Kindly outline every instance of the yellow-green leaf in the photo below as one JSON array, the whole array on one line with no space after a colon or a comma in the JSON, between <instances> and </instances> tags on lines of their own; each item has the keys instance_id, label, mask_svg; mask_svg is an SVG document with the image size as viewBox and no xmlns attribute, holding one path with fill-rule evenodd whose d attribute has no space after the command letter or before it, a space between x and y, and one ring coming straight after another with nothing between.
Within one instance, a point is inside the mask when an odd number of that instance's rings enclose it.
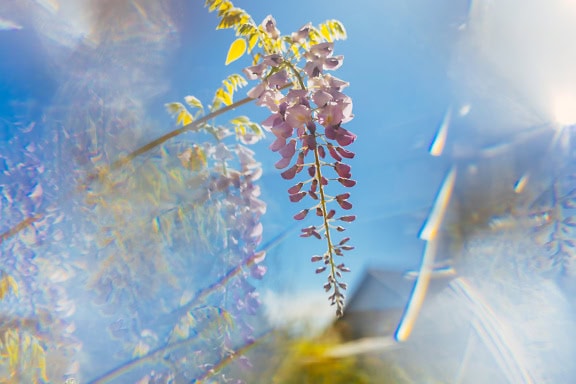
<instances>
[{"instance_id":1,"label":"yellow-green leaf","mask_svg":"<svg viewBox=\"0 0 576 384\"><path fill-rule=\"evenodd\" d=\"M249 38L248 51L251 52L255 46L258 41L259 37L260 36L256 33L253 33Z\"/></svg>"},{"instance_id":2,"label":"yellow-green leaf","mask_svg":"<svg viewBox=\"0 0 576 384\"><path fill-rule=\"evenodd\" d=\"M240 125L250 123L250 119L248 117L244 116L239 116L235 118L231 120L230 119L230 123L234 125Z\"/></svg>"},{"instance_id":3,"label":"yellow-green leaf","mask_svg":"<svg viewBox=\"0 0 576 384\"><path fill-rule=\"evenodd\" d=\"M193 120L191 115L190 114L187 110L183 109L178 115L177 120L177 124L182 124L182 126L185 126L191 123L192 123Z\"/></svg>"},{"instance_id":4,"label":"yellow-green leaf","mask_svg":"<svg viewBox=\"0 0 576 384\"><path fill-rule=\"evenodd\" d=\"M232 99L231 95L227 93L221 88L219 88L216 92L216 99L222 102L223 104L228 105L232 104Z\"/></svg>"},{"instance_id":5,"label":"yellow-green leaf","mask_svg":"<svg viewBox=\"0 0 576 384\"><path fill-rule=\"evenodd\" d=\"M164 104L169 113L173 115L177 114L181 111L183 107L181 103L174 102L170 103Z\"/></svg>"},{"instance_id":6,"label":"yellow-green leaf","mask_svg":"<svg viewBox=\"0 0 576 384\"><path fill-rule=\"evenodd\" d=\"M322 36L328 41L332 41L332 39L330 31L327 25L325 24L321 24L320 27L320 31Z\"/></svg>"},{"instance_id":7,"label":"yellow-green leaf","mask_svg":"<svg viewBox=\"0 0 576 384\"><path fill-rule=\"evenodd\" d=\"M244 38L237 38L230 46L226 59L225 65L227 65L237 60L241 57L243 56L246 51L247 46L246 42Z\"/></svg>"},{"instance_id":8,"label":"yellow-green leaf","mask_svg":"<svg viewBox=\"0 0 576 384\"><path fill-rule=\"evenodd\" d=\"M183 99L185 99L186 103L192 107L197 107L195 108L203 109L203 105L202 104L196 97L192 96L187 96Z\"/></svg>"}]
</instances>

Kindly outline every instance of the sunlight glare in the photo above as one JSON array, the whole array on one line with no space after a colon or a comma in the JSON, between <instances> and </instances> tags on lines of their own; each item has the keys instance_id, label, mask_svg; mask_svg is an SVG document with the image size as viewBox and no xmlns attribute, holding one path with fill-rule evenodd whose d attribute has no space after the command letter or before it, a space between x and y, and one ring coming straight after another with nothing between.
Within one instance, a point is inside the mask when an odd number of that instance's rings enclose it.
<instances>
[{"instance_id":1,"label":"sunlight glare","mask_svg":"<svg viewBox=\"0 0 576 384\"><path fill-rule=\"evenodd\" d=\"M553 114L555 122L563 127L564 127L576 124L576 98L572 94L568 94L564 93L556 96L553 102Z\"/></svg>"}]
</instances>

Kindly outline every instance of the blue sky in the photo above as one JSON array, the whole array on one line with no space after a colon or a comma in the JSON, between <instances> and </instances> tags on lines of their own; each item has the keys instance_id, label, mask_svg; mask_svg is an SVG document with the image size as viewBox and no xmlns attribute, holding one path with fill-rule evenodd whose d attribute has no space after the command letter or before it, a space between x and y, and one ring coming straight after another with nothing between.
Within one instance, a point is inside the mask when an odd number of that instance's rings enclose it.
<instances>
[{"instance_id":1,"label":"blue sky","mask_svg":"<svg viewBox=\"0 0 576 384\"><path fill-rule=\"evenodd\" d=\"M309 21L316 24L332 18L342 21L348 31L348 40L336 43L335 52L344 55L344 65L334 75L350 82L348 93L353 98L355 118L347 126L359 136L352 148L358 155L352 162L354 179L359 183L351 191L357 221L349 226L348 232L356 248L345 260L354 272L346 278L355 283L367 267L406 269L418 266L424 244L417 236L451 161L448 157L432 158L427 150L450 105L457 111L463 111L462 106L471 105L471 113L454 113L455 134L464 151L481 145L498 143L506 135L492 126L513 127L512 134L528 126L547 121L551 107L539 95L572 76L569 64L575 62L571 55L560 56L564 65L551 76L562 46L555 47L560 30L548 35L538 33L539 29L548 30L561 13L559 0L543 12L536 7L518 18L519 1L511 0L489 9L467 0L440 0L432 3L424 0L358 0L353 3L333 0L277 2L246 0L234 2L246 10L258 21L272 13L282 33L290 33ZM89 31L79 10L63 1L59 13L50 8L57 1L30 2L45 8L33 16L15 13L8 6L0 7L0 17L13 22L0 31L0 101L0 117L12 120L26 111L28 120L38 118L44 106L50 106L62 75L58 65L65 61L63 45L73 50L74 38L80 39ZM159 123L158 134L170 128L171 120L164 110L163 103L182 100L185 95L192 94L207 102L222 79L232 72L238 72L249 63L241 60L228 67L224 66L226 50L233 38L232 31L215 31L216 17L205 10L199 1L179 0L173 18L171 37L180 43L157 53L154 63L161 62L158 92L145 99L150 118ZM311 292L321 294L325 276L314 276L310 255L323 252L323 244L310 239L299 239L297 229L270 252L267 261L269 272L262 286L279 294L309 296ZM282 179L272 165L277 155L267 150L271 137L257 146L258 158L264 165L265 172L262 180L263 198L270 207L265 218L265 242L294 225L292 217L298 208L289 202L286 189L292 185ZM70 35L58 40L65 33L52 25L74 14ZM253 107L238 112L261 121L267 116L264 110ZM531 43L520 43L522 36L515 36L517 30L525 31ZM530 60L535 64L525 66L525 73L512 69ZM474 34L468 26L472 10L475 18ZM39 28L38 19L52 22ZM0 139L9 137L5 127Z\"/></svg>"}]
</instances>

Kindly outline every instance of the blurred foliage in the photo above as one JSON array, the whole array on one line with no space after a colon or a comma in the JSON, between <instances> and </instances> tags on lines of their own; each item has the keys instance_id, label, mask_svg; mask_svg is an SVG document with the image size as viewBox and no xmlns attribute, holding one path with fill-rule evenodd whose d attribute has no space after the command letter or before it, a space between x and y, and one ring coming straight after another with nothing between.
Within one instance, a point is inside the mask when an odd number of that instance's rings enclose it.
<instances>
[{"instance_id":1,"label":"blurred foliage","mask_svg":"<svg viewBox=\"0 0 576 384\"><path fill-rule=\"evenodd\" d=\"M298 384L303 383L357 383L406 384L415 382L407 375L405 371L384 355L360 355L343 358L326 357L326 352L344 342L337 327L331 326L317 336L295 335L287 330L279 329L275 331L246 354L251 364L249 368L235 374L243 379L248 383Z\"/></svg>"}]
</instances>

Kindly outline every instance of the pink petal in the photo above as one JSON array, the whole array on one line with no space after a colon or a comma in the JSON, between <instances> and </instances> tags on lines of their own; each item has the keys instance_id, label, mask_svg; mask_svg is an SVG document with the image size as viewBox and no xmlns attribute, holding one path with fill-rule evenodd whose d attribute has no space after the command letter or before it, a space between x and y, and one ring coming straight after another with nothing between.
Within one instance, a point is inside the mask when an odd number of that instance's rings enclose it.
<instances>
[{"instance_id":1,"label":"pink petal","mask_svg":"<svg viewBox=\"0 0 576 384\"><path fill-rule=\"evenodd\" d=\"M308 169L308 172L311 177L314 177L316 173L316 168L314 166L310 166Z\"/></svg>"},{"instance_id":2,"label":"pink petal","mask_svg":"<svg viewBox=\"0 0 576 384\"><path fill-rule=\"evenodd\" d=\"M291 202L298 202L304 198L305 195L306 197L306 192L300 192L296 194L294 194L289 196Z\"/></svg>"},{"instance_id":3,"label":"pink petal","mask_svg":"<svg viewBox=\"0 0 576 384\"><path fill-rule=\"evenodd\" d=\"M277 136L275 137L281 137L285 139L287 139L291 137L293 132L293 128L287 123L284 121L275 121L276 124L271 128L272 133Z\"/></svg>"},{"instance_id":4,"label":"pink petal","mask_svg":"<svg viewBox=\"0 0 576 384\"><path fill-rule=\"evenodd\" d=\"M290 158L281 158L276 164L275 162L275 167L278 169L283 169L290 165L290 163L292 159Z\"/></svg>"},{"instance_id":5,"label":"pink petal","mask_svg":"<svg viewBox=\"0 0 576 384\"><path fill-rule=\"evenodd\" d=\"M338 162L339 163L336 163L334 167L339 176L347 179L351 177L351 173L350 172L351 168L349 165Z\"/></svg>"},{"instance_id":6,"label":"pink petal","mask_svg":"<svg viewBox=\"0 0 576 384\"><path fill-rule=\"evenodd\" d=\"M289 143L284 146L279 152L283 158L290 158L290 160L295 153L296 143L296 142L293 138Z\"/></svg>"},{"instance_id":7,"label":"pink petal","mask_svg":"<svg viewBox=\"0 0 576 384\"><path fill-rule=\"evenodd\" d=\"M336 147L337 152L342 156L342 157L351 159L355 157L355 153L352 152L345 149L341 147Z\"/></svg>"},{"instance_id":8,"label":"pink petal","mask_svg":"<svg viewBox=\"0 0 576 384\"><path fill-rule=\"evenodd\" d=\"M293 194L298 193L301 189L303 185L302 181L294 186L288 189L288 192L289 194Z\"/></svg>"},{"instance_id":9,"label":"pink petal","mask_svg":"<svg viewBox=\"0 0 576 384\"><path fill-rule=\"evenodd\" d=\"M342 158L335 149L333 145L332 144L328 144L328 149L331 156L337 161L342 161Z\"/></svg>"},{"instance_id":10,"label":"pink petal","mask_svg":"<svg viewBox=\"0 0 576 384\"><path fill-rule=\"evenodd\" d=\"M318 107L322 107L326 105L328 102L332 100L332 95L329 93L323 90L318 90L313 94L312 98L314 102Z\"/></svg>"},{"instance_id":11,"label":"pink petal","mask_svg":"<svg viewBox=\"0 0 576 384\"><path fill-rule=\"evenodd\" d=\"M281 173L281 176L285 179L289 180L294 178L299 169L298 165L294 165L294 166L285 171Z\"/></svg>"},{"instance_id":12,"label":"pink petal","mask_svg":"<svg viewBox=\"0 0 576 384\"><path fill-rule=\"evenodd\" d=\"M317 189L318 183L317 179L314 179L311 184L310 189L310 191L315 192Z\"/></svg>"},{"instance_id":13,"label":"pink petal","mask_svg":"<svg viewBox=\"0 0 576 384\"><path fill-rule=\"evenodd\" d=\"M338 180L343 186L348 187L353 187L356 183L356 181L350 179L338 178Z\"/></svg>"},{"instance_id":14,"label":"pink petal","mask_svg":"<svg viewBox=\"0 0 576 384\"><path fill-rule=\"evenodd\" d=\"M339 129L343 131L336 139L339 145L344 146L346 146L353 143L356 139L356 135L342 128Z\"/></svg>"},{"instance_id":15,"label":"pink petal","mask_svg":"<svg viewBox=\"0 0 576 384\"><path fill-rule=\"evenodd\" d=\"M300 220L304 219L307 215L309 211L309 209L304 209L295 215L294 218L296 220Z\"/></svg>"},{"instance_id":16,"label":"pink petal","mask_svg":"<svg viewBox=\"0 0 576 384\"><path fill-rule=\"evenodd\" d=\"M282 137L278 137L270 146L269 148L274 152L276 152L286 146L286 139Z\"/></svg>"},{"instance_id":17,"label":"pink petal","mask_svg":"<svg viewBox=\"0 0 576 384\"><path fill-rule=\"evenodd\" d=\"M350 240L350 237L345 237L347 238L342 239L339 243L340 246L343 245Z\"/></svg>"},{"instance_id":18,"label":"pink petal","mask_svg":"<svg viewBox=\"0 0 576 384\"><path fill-rule=\"evenodd\" d=\"M336 196L336 200L341 201L346 200L350 197L350 193L344 193Z\"/></svg>"}]
</instances>

